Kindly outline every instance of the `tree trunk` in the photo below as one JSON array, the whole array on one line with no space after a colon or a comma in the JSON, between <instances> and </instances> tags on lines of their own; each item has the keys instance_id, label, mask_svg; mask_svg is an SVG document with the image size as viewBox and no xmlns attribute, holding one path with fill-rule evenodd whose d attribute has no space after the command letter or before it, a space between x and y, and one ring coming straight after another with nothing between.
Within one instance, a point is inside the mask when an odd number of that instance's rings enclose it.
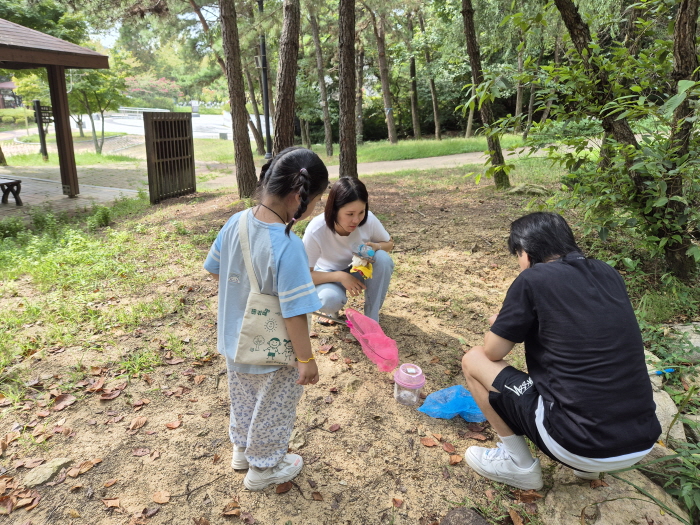
<instances>
[{"instance_id":1,"label":"tree trunk","mask_svg":"<svg viewBox=\"0 0 700 525\"><path fill-rule=\"evenodd\" d=\"M410 13L407 18L408 40L407 42L409 50L411 50L411 55L409 61L409 73L411 86L410 93L411 113L414 139L417 140L421 139L421 133L417 93L416 68L416 63L414 54L412 52L413 28L413 13Z\"/></svg>"},{"instance_id":2,"label":"tree trunk","mask_svg":"<svg viewBox=\"0 0 700 525\"><path fill-rule=\"evenodd\" d=\"M363 98L364 76L364 49L360 41L359 43L359 52L357 53L356 68L356 76L357 82L355 111L356 117L355 127L356 141L357 145L363 145Z\"/></svg>"},{"instance_id":3,"label":"tree trunk","mask_svg":"<svg viewBox=\"0 0 700 525\"><path fill-rule=\"evenodd\" d=\"M315 49L319 88L320 94L320 101L323 112L324 132L324 139L326 151L326 156L333 157L333 140L332 127L328 103L328 99L325 80L325 71L319 31L318 20L315 13L312 11L309 16Z\"/></svg>"},{"instance_id":4,"label":"tree trunk","mask_svg":"<svg viewBox=\"0 0 700 525\"><path fill-rule=\"evenodd\" d=\"M527 119L525 130L523 134L523 141L527 140L528 135L533 123L534 106L536 95L536 89L539 85L535 82L531 82L530 87L530 93L528 106ZM534 69L538 72L544 52L544 40L540 32L540 52Z\"/></svg>"},{"instance_id":5,"label":"tree trunk","mask_svg":"<svg viewBox=\"0 0 700 525\"><path fill-rule=\"evenodd\" d=\"M280 38L279 57L276 90L276 103L277 111L275 112L274 125L273 156L286 148L294 145L294 126L296 78L298 70L299 37L300 25L300 7L299 0L284 0L283 9L283 26Z\"/></svg>"},{"instance_id":6,"label":"tree trunk","mask_svg":"<svg viewBox=\"0 0 700 525\"><path fill-rule=\"evenodd\" d=\"M230 99L232 122L232 131L235 154L236 176L239 196L243 198L252 197L255 192L257 181L256 173L250 141L247 128L250 117L245 106L245 95L238 30L236 22L235 0L219 0L220 20L229 94Z\"/></svg>"},{"instance_id":7,"label":"tree trunk","mask_svg":"<svg viewBox=\"0 0 700 525\"><path fill-rule=\"evenodd\" d=\"M671 77L676 81L685 80L698 81L698 59L695 43L695 37L697 30L698 0L682 0L679 7L674 28L674 69ZM674 111L671 128L670 145L668 149L677 160L688 154L693 123L690 119L693 115L695 102L686 98ZM686 254L691 245L691 237L687 234L682 236L681 242L669 241L664 248L666 264L675 275L682 279L688 279L696 266L693 258ZM678 164L674 162L672 173L667 180L667 188L668 206L677 218L687 213L687 204L671 198L683 196L683 175L677 172ZM668 236L676 233L669 231Z\"/></svg>"},{"instance_id":8,"label":"tree trunk","mask_svg":"<svg viewBox=\"0 0 700 525\"><path fill-rule=\"evenodd\" d=\"M189 0L190 5L197 16L199 20L207 39L207 42L214 56L224 75L226 75L226 66L224 61L214 46L213 39L209 25L202 13L200 8L194 0Z\"/></svg>"},{"instance_id":9,"label":"tree trunk","mask_svg":"<svg viewBox=\"0 0 700 525\"><path fill-rule=\"evenodd\" d=\"M560 58L561 54L561 17L557 20L554 54L554 61L555 67L559 67L561 60ZM545 123L549 116L556 93L556 88L551 88L548 99L544 110L540 120L540 124ZM558 76L554 78L554 83L558 84Z\"/></svg>"},{"instance_id":10,"label":"tree trunk","mask_svg":"<svg viewBox=\"0 0 700 525\"><path fill-rule=\"evenodd\" d=\"M355 0L339 0L339 7L339 146L339 177L357 177L357 150L355 130L355 87L356 83L355 72Z\"/></svg>"},{"instance_id":11,"label":"tree trunk","mask_svg":"<svg viewBox=\"0 0 700 525\"><path fill-rule=\"evenodd\" d=\"M395 145L398 141L395 124L392 97L390 87L389 66L386 54L386 46L385 23L384 14L380 13L378 19L372 10L363 2L372 20L374 32L377 44L379 69L382 92L384 105L385 119L387 127L389 141Z\"/></svg>"},{"instance_id":12,"label":"tree trunk","mask_svg":"<svg viewBox=\"0 0 700 525\"><path fill-rule=\"evenodd\" d=\"M276 105L274 101L275 99L274 93L275 93L273 84L272 83L273 73L270 68L270 64L268 59L268 73L267 78L268 90L269 106L270 118L273 123L276 113Z\"/></svg>"},{"instance_id":13,"label":"tree trunk","mask_svg":"<svg viewBox=\"0 0 700 525\"><path fill-rule=\"evenodd\" d=\"M466 131L465 138L471 138L473 135L473 121L476 105L476 104L470 106L469 111ZM473 85L470 91L470 100L475 94L475 88Z\"/></svg>"},{"instance_id":14,"label":"tree trunk","mask_svg":"<svg viewBox=\"0 0 700 525\"><path fill-rule=\"evenodd\" d=\"M6 166L8 165L6 159L6 158L2 150L2 148L0 145L0 166Z\"/></svg>"},{"instance_id":15,"label":"tree trunk","mask_svg":"<svg viewBox=\"0 0 700 525\"><path fill-rule=\"evenodd\" d=\"M522 116L523 92L524 89L521 77L523 73L524 65L525 41L525 37L521 28L519 31L519 42L517 58L517 74L518 78L516 86L516 96L515 119L515 133L520 133L522 128L521 120Z\"/></svg>"},{"instance_id":16,"label":"tree trunk","mask_svg":"<svg viewBox=\"0 0 700 525\"><path fill-rule=\"evenodd\" d=\"M471 0L462 0L462 10L467 48L470 60L474 84L477 85L484 83L484 77L481 63L479 46L477 41L474 20L474 11ZM489 151L491 165L495 168L494 175L495 184L497 189L504 189L510 187L509 178L507 172L502 168L505 164L499 140L497 136L487 132L487 143ZM484 126L490 126L494 121L490 101L484 100L481 105L480 112L481 118Z\"/></svg>"},{"instance_id":17,"label":"tree trunk","mask_svg":"<svg viewBox=\"0 0 700 525\"><path fill-rule=\"evenodd\" d=\"M244 69L249 92L249 97L255 116L256 122L254 123L249 120L249 126L256 142L256 146L258 155L263 156L266 154L264 140L262 136L262 128L260 115L255 93L253 80L248 68Z\"/></svg>"},{"instance_id":18,"label":"tree trunk","mask_svg":"<svg viewBox=\"0 0 700 525\"><path fill-rule=\"evenodd\" d=\"M434 79L431 75L429 79L429 84L431 95L432 104L435 129L435 140L441 140L441 126L438 101L436 88ZM421 32L425 34L425 26L422 13L419 12L418 17ZM424 49L424 54L427 65L431 64L431 56L427 46Z\"/></svg>"}]
</instances>

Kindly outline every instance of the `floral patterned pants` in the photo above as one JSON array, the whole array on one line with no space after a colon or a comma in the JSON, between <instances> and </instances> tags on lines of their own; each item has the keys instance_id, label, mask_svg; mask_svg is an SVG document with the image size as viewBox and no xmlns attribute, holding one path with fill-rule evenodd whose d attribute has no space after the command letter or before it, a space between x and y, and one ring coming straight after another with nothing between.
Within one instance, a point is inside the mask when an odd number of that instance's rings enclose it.
<instances>
[{"instance_id":1,"label":"floral patterned pants","mask_svg":"<svg viewBox=\"0 0 700 525\"><path fill-rule=\"evenodd\" d=\"M258 374L247 374L228 370L228 379L231 403L229 435L233 444L240 448L246 447L245 456L250 465L260 468L273 467L286 455L296 416L296 406L303 393L303 386L295 384L299 377L299 369L292 367L283 367L273 372Z\"/></svg>"}]
</instances>

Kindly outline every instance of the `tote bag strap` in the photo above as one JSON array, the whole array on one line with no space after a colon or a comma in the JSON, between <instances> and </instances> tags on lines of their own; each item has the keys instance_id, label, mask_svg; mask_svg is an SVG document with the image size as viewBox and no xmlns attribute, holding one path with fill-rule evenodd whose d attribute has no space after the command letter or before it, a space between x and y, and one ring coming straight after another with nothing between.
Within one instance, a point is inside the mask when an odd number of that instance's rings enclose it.
<instances>
[{"instance_id":1,"label":"tote bag strap","mask_svg":"<svg viewBox=\"0 0 700 525\"><path fill-rule=\"evenodd\" d=\"M239 239L247 272L250 283L251 291L256 294L260 294L260 289L254 271L250 251L248 234L247 221L248 217L252 212L252 208L243 212L239 220Z\"/></svg>"}]
</instances>

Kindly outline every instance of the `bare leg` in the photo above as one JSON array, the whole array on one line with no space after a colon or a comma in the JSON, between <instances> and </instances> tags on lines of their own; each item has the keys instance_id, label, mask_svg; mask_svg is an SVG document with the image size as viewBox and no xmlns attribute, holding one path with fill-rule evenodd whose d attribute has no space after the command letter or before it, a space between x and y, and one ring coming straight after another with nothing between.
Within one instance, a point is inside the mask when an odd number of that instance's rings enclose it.
<instances>
[{"instance_id":1,"label":"bare leg","mask_svg":"<svg viewBox=\"0 0 700 525\"><path fill-rule=\"evenodd\" d=\"M488 397L489 391L498 392L491 385L499 373L509 365L503 360L493 362L485 356L483 347L477 346L468 351L462 358L462 368L468 388L479 407L491 425L496 431L499 436L506 437L515 434L512 430L494 410L491 406Z\"/></svg>"}]
</instances>

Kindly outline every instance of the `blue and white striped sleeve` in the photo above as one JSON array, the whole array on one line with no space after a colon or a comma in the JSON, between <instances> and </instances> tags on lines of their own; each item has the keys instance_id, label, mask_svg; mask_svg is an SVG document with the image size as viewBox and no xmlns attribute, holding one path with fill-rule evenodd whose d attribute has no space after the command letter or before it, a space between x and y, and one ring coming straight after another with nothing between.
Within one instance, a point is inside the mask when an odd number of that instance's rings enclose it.
<instances>
[{"instance_id":1,"label":"blue and white striped sleeve","mask_svg":"<svg viewBox=\"0 0 700 525\"><path fill-rule=\"evenodd\" d=\"M220 261L221 239L222 232L220 231L212 246L204 263L204 269L213 274L220 274Z\"/></svg>"},{"instance_id":2,"label":"blue and white striped sleeve","mask_svg":"<svg viewBox=\"0 0 700 525\"><path fill-rule=\"evenodd\" d=\"M317 310L321 307L321 303L316 292L316 288L312 280L309 268L308 258L301 240L297 238L292 238L288 246L281 254L278 262L277 289L283 317L287 318L310 313Z\"/></svg>"}]
</instances>

